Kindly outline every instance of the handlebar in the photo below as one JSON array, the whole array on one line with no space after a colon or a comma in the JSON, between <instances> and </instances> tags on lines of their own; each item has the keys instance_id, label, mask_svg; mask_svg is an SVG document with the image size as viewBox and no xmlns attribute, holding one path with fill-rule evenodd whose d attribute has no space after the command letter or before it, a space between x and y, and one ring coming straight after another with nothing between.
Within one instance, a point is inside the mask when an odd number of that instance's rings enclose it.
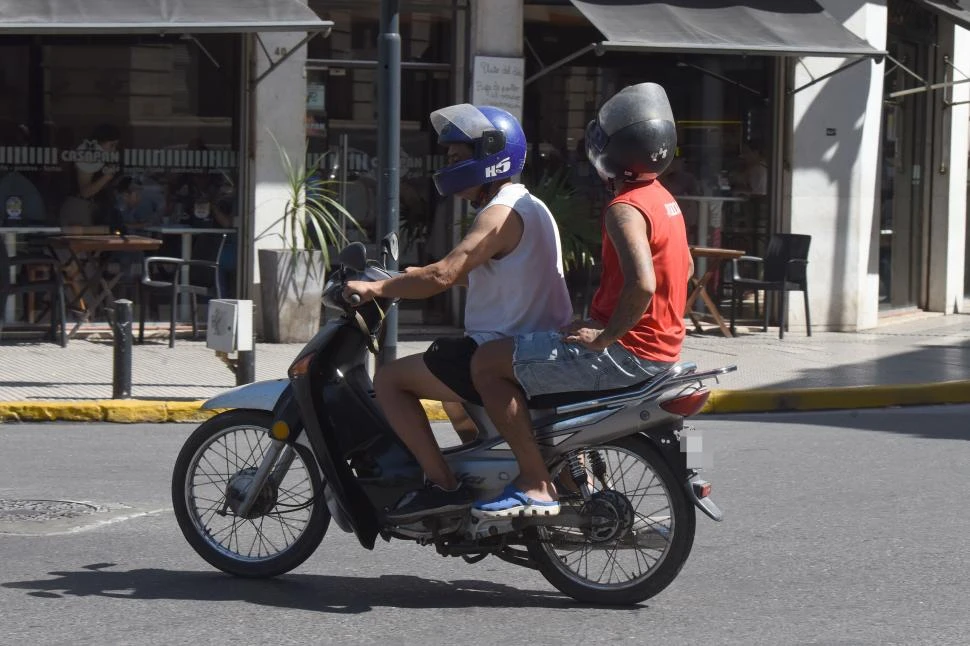
<instances>
[{"instance_id":1,"label":"handlebar","mask_svg":"<svg viewBox=\"0 0 970 646\"><path fill-rule=\"evenodd\" d=\"M360 296L355 293L350 295L348 301L351 306L354 307L358 306L360 304L361 300Z\"/></svg>"}]
</instances>

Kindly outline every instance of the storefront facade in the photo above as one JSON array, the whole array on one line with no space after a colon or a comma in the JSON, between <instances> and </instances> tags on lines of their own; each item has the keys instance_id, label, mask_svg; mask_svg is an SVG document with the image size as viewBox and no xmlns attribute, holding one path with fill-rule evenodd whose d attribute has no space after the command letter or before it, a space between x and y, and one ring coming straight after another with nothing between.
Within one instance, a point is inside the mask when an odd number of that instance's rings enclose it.
<instances>
[{"instance_id":1,"label":"storefront facade","mask_svg":"<svg viewBox=\"0 0 970 646\"><path fill-rule=\"evenodd\" d=\"M693 48L676 43L663 52L638 43L581 50L624 26L618 16L627 15L635 33L637 16L627 7L611 21L596 13L614 3L524 1L522 8L525 69L524 125L533 148L532 163L536 175L561 169L595 216L605 197L597 178L582 158L582 131L600 103L625 84L652 80L665 85L677 118L680 149L673 170L664 178L681 197L693 243L736 248L759 256L772 232L812 235L809 271L813 325L822 329L850 331L869 328L894 315L919 310L950 313L965 311L967 191L968 88L960 61L967 59L969 11L935 0L892 0L880 2L739 2L733 9L709 2L710 9L765 17L775 10L780 21L810 20L811 28L822 27L821 11L845 33L803 30L806 51L749 52L742 41L733 51L713 51L710 43ZM788 312L794 330L805 318L800 306ZM696 9L706 3L664 3ZM723 31L734 34L734 25L726 19ZM839 42L826 52L826 42Z\"/></svg>"},{"instance_id":2,"label":"storefront facade","mask_svg":"<svg viewBox=\"0 0 970 646\"><path fill-rule=\"evenodd\" d=\"M297 82L288 84L287 95L302 87L302 63L293 60L309 39L328 33L331 26L299 0L216 0L155 3L101 2L88 4L65 0L40 3L0 2L0 229L8 253L17 253L23 246L43 248L45 235L82 232L107 234L142 233L146 227L178 226L189 232L164 241L160 253L184 258L185 240L202 240L191 231L212 230L220 240L224 231L234 254L219 266L224 296L254 297L254 251L259 232L268 237L279 214L263 205L256 177L274 178L264 170L271 163L279 168L279 153L255 124L258 117L287 124L286 110L273 114L274 94L296 62ZM6 319L19 313L8 299ZM137 281L138 262L130 259L133 281ZM303 100L299 97L294 112L301 114Z\"/></svg>"},{"instance_id":3,"label":"storefront facade","mask_svg":"<svg viewBox=\"0 0 970 646\"><path fill-rule=\"evenodd\" d=\"M610 38L609 29L647 30L658 15L641 29L634 20L602 22L612 3L520 0L402 0L401 221L405 266L440 259L460 236L470 214L466 205L437 196L430 176L443 162L426 116L449 102L495 100L521 117L531 148L524 180L535 187L551 177L570 195L570 210L595 228L606 194L582 155L584 127L604 100L626 84L653 80L666 86L678 121L679 150L666 180L681 199L693 241L761 254L772 232L812 234L809 275L813 324L823 329L854 330L876 326L882 317L911 310L963 311L970 286L967 258L967 151L970 84L960 83L970 55L970 10L942 0L824 0L664 3L688 11L717 10L724 25L717 47L677 32L668 44ZM364 228L349 235L373 242L376 231L376 79L379 0L299 2L317 19L333 23L331 36L301 45L303 34L283 31L255 34L256 28L151 33L53 33L45 29L0 34L0 167L37 187L10 209L21 218L60 222L78 188L80 165L139 178L146 206L169 218L205 217L188 195L197 189L232 198L239 235L237 294L257 299L256 249L275 245L273 227L287 199L276 141L292 154L305 151L307 164L335 182L340 198ZM450 294L404 308L403 323L460 323L461 296ZM743 28L761 19L769 28L804 19L800 46L767 43ZM119 139L115 151L92 151L106 125ZM792 307L789 320L797 327L802 308Z\"/></svg>"}]
</instances>

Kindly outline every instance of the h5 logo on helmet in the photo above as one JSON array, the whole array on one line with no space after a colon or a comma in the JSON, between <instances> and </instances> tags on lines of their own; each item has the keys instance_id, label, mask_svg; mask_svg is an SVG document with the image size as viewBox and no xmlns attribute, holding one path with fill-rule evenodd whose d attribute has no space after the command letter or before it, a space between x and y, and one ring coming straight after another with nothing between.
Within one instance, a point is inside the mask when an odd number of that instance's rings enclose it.
<instances>
[{"instance_id":1,"label":"h5 logo on helmet","mask_svg":"<svg viewBox=\"0 0 970 646\"><path fill-rule=\"evenodd\" d=\"M486 179L495 177L510 170L511 166L511 162L510 157L506 157L497 163L491 166L485 167L485 177Z\"/></svg>"}]
</instances>

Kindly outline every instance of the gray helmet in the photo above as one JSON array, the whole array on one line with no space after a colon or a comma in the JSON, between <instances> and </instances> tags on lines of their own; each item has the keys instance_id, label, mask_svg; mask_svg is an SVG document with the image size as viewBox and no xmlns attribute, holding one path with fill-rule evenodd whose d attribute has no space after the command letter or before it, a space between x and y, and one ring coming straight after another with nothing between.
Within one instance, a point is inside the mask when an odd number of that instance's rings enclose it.
<instances>
[{"instance_id":1,"label":"gray helmet","mask_svg":"<svg viewBox=\"0 0 970 646\"><path fill-rule=\"evenodd\" d=\"M628 182L646 181L654 179L668 167L674 157L677 143L675 123L667 95L660 85L653 83L643 83L626 87L603 104L596 118L587 125L585 141L587 156L603 179L615 179Z\"/></svg>"}]
</instances>

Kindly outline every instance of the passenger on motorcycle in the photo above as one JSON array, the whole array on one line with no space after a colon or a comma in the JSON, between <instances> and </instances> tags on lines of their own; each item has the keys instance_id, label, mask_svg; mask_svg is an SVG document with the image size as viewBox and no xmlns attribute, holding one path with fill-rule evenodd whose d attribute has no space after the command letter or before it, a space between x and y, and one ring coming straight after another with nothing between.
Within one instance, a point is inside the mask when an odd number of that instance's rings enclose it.
<instances>
[{"instance_id":1,"label":"passenger on motorcycle","mask_svg":"<svg viewBox=\"0 0 970 646\"><path fill-rule=\"evenodd\" d=\"M470 492L458 482L437 444L419 399L482 404L471 378L471 359L479 345L488 341L567 325L572 317L571 303L564 279L558 227L546 205L513 180L523 169L527 145L521 126L511 114L495 107L460 104L432 112L430 119L441 145L447 146L448 165L433 175L436 186L442 196L456 195L471 202L479 212L463 240L442 260L381 282L348 281L344 294L358 294L363 302L376 298L426 299L459 284L467 286L464 338L438 338L423 355L408 356L383 366L375 376L376 397L391 426L423 467L428 486L404 497L388 517L404 523L428 514L464 510L474 501Z\"/></svg>"},{"instance_id":2,"label":"passenger on motorcycle","mask_svg":"<svg viewBox=\"0 0 970 646\"><path fill-rule=\"evenodd\" d=\"M558 331L527 333L481 345L472 362L472 379L490 417L513 451L520 465L520 476L495 499L475 502L472 515L487 518L536 513L550 515L559 513L556 488L533 436L526 398L544 394L624 388L647 380L678 361L685 330L683 319L689 277L694 273L683 217L676 201L657 179L673 158L676 146L675 122L665 92L658 84L645 83L627 87L607 101L587 127L585 143L589 160L614 194L603 215L602 281L593 298L589 320L575 322Z\"/></svg>"}]
</instances>

